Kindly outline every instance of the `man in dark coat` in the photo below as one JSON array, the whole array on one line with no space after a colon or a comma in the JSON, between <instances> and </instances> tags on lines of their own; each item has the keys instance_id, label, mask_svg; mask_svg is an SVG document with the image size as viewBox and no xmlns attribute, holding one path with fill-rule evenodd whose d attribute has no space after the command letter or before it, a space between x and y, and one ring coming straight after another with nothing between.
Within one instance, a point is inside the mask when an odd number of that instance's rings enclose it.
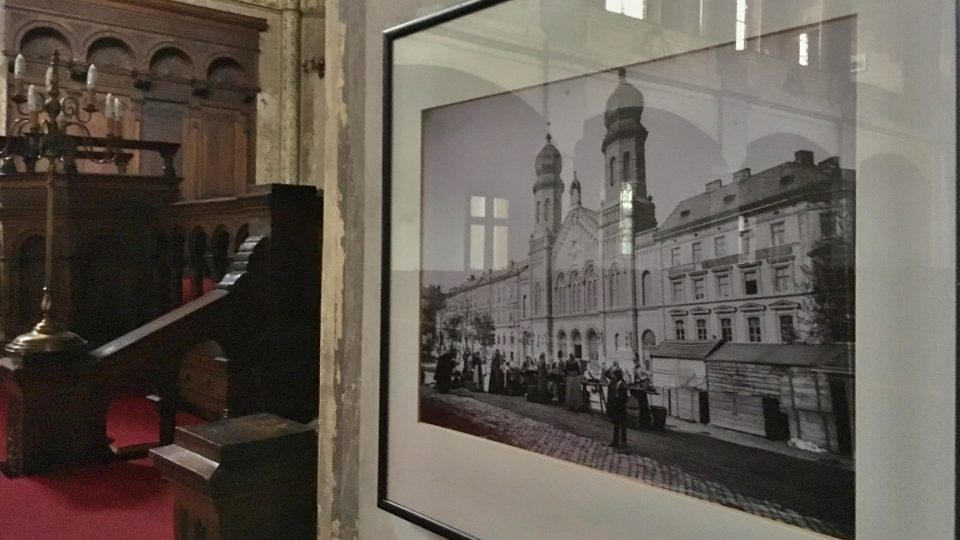
<instances>
[{"instance_id":1,"label":"man in dark coat","mask_svg":"<svg viewBox=\"0 0 960 540\"><path fill-rule=\"evenodd\" d=\"M500 394L504 393L505 385L505 379L503 355L499 349L496 349L491 363L490 375L489 392L495 394Z\"/></svg>"},{"instance_id":2,"label":"man in dark coat","mask_svg":"<svg viewBox=\"0 0 960 540\"><path fill-rule=\"evenodd\" d=\"M456 353L453 351L449 351L440 356L435 371L436 388L441 393L445 394L449 392L453 367L453 358Z\"/></svg>"},{"instance_id":3,"label":"man in dark coat","mask_svg":"<svg viewBox=\"0 0 960 540\"><path fill-rule=\"evenodd\" d=\"M622 451L626 450L626 412L628 397L629 395L627 386L623 379L623 372L618 368L611 371L611 380L608 386L608 391L606 407L607 409L606 414L612 421L614 426L613 437L610 447L618 448Z\"/></svg>"}]
</instances>

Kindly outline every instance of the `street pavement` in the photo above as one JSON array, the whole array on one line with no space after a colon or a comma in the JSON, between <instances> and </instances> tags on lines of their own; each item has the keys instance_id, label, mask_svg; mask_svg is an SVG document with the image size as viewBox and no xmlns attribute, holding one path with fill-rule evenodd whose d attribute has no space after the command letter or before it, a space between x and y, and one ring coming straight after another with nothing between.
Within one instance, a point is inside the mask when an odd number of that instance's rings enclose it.
<instances>
[{"instance_id":1,"label":"street pavement","mask_svg":"<svg viewBox=\"0 0 960 540\"><path fill-rule=\"evenodd\" d=\"M542 454L613 473L636 478L645 483L835 537L854 538L854 474L848 467L807 460L761 448L740 445L699 433L670 429L665 432L628 430L628 453L621 453L607 446L612 434L612 424L600 415L571 412L561 407L528 402L524 397L474 393L461 389L451 394L441 394L423 385L421 409L423 421L454 428Z\"/></svg>"}]
</instances>

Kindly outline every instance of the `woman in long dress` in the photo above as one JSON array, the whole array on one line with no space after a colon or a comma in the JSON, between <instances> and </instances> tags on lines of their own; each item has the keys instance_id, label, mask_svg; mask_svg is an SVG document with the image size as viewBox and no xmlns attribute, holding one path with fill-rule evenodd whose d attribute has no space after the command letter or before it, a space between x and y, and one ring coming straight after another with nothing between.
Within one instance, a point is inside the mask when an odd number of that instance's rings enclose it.
<instances>
[{"instance_id":1,"label":"woman in long dress","mask_svg":"<svg viewBox=\"0 0 960 540\"><path fill-rule=\"evenodd\" d=\"M566 405L569 409L577 412L581 412L583 408L583 402L582 379L579 361L577 361L574 357L571 353L565 367L566 376L565 385L565 401Z\"/></svg>"},{"instance_id":2,"label":"woman in long dress","mask_svg":"<svg viewBox=\"0 0 960 540\"><path fill-rule=\"evenodd\" d=\"M541 352L539 359L537 369L537 400L540 402L548 402L548 369L545 354Z\"/></svg>"},{"instance_id":3,"label":"woman in long dress","mask_svg":"<svg viewBox=\"0 0 960 540\"><path fill-rule=\"evenodd\" d=\"M503 394L505 386L502 355L500 351L496 349L491 363L489 393L496 394Z\"/></svg>"}]
</instances>

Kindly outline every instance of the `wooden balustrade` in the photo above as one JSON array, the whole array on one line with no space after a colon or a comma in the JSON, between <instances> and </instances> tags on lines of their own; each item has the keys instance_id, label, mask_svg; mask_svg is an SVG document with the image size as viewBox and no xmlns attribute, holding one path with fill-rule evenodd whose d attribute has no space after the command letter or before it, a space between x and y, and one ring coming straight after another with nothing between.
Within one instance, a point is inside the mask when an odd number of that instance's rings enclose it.
<instances>
[{"instance_id":1,"label":"wooden balustrade","mask_svg":"<svg viewBox=\"0 0 960 540\"><path fill-rule=\"evenodd\" d=\"M179 143L155 141L131 140L113 137L83 137L70 135L77 152L65 155L65 168L68 172L76 170L75 163L76 159L101 160L112 158L118 174L127 174L127 165L134 154L125 151L155 152L160 155L163 165L163 177L174 178L178 175L173 164L180 147ZM0 136L0 145L3 149L2 165L0 163L0 174L18 174L14 157L22 157L27 173L36 172L36 164L41 155L30 156L31 135L23 136Z\"/></svg>"}]
</instances>

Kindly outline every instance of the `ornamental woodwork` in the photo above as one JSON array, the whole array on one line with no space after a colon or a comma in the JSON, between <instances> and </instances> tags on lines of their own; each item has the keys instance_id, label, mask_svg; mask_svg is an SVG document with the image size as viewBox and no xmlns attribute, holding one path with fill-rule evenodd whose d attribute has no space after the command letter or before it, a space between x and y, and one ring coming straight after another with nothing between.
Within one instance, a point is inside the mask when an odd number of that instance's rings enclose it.
<instances>
[{"instance_id":1,"label":"ornamental woodwork","mask_svg":"<svg viewBox=\"0 0 960 540\"><path fill-rule=\"evenodd\" d=\"M184 177L180 196L184 199L241 195L253 184L256 114L255 97L258 91L259 33L266 28L264 20L163 0L10 0L5 3L5 32L4 53L10 61L20 51L27 60L26 83L42 86L47 62L54 49L73 63L74 90L79 88L88 64L97 64L102 79L98 84L101 101L107 92L125 99L129 112L124 119L123 133L126 138L181 143L177 167ZM129 174L157 175L160 165L154 156L134 152L128 167ZM89 162L81 164L81 173L108 173L108 167ZM94 134L104 133L104 120L95 118L89 125ZM8 105L8 123L16 118L15 108Z\"/></svg>"}]
</instances>

